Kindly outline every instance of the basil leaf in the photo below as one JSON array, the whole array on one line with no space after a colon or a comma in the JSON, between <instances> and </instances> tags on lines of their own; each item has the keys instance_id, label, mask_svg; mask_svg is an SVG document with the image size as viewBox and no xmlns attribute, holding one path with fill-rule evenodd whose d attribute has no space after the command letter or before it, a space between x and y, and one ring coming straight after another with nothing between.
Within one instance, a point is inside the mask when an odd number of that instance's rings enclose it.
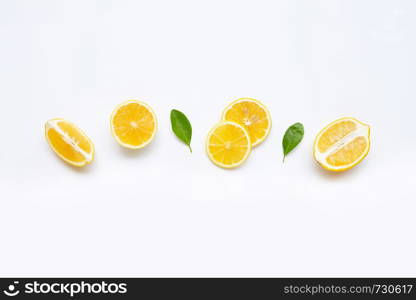
<instances>
[{"instance_id":1,"label":"basil leaf","mask_svg":"<svg viewBox=\"0 0 416 300\"><path fill-rule=\"evenodd\" d=\"M288 128L285 133L282 144L283 146L283 151L284 155L283 162L286 156L286 155L290 153L302 140L304 135L304 126L300 123L295 123Z\"/></svg>"},{"instance_id":2,"label":"basil leaf","mask_svg":"<svg viewBox=\"0 0 416 300\"><path fill-rule=\"evenodd\" d=\"M176 136L188 146L192 154L191 142L192 136L192 127L190 122L186 116L181 112L177 110L173 109L170 114L172 129Z\"/></svg>"}]
</instances>

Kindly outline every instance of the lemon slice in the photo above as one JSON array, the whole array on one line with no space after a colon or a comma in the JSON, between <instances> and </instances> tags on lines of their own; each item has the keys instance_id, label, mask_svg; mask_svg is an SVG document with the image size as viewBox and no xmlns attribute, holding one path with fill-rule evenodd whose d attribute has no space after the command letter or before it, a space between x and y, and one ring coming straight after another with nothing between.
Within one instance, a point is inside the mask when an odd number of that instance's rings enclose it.
<instances>
[{"instance_id":1,"label":"lemon slice","mask_svg":"<svg viewBox=\"0 0 416 300\"><path fill-rule=\"evenodd\" d=\"M233 122L226 121L218 124L212 128L207 137L206 146L207 154L213 163L223 168L234 168L240 166L248 157L251 151L251 144L249 135L245 128L238 124Z\"/></svg>"},{"instance_id":2,"label":"lemon slice","mask_svg":"<svg viewBox=\"0 0 416 300\"><path fill-rule=\"evenodd\" d=\"M112 133L116 140L121 146L132 149L141 149L148 145L153 139L157 130L157 119L151 107L144 103L136 100L129 100L116 107L111 117L111 127Z\"/></svg>"},{"instance_id":3,"label":"lemon slice","mask_svg":"<svg viewBox=\"0 0 416 300\"><path fill-rule=\"evenodd\" d=\"M340 172L350 169L360 163L368 154L370 147L370 126L359 121L353 118L341 118L331 123L321 130L315 139L314 148L314 156L317 162L324 168L331 171Z\"/></svg>"},{"instance_id":4,"label":"lemon slice","mask_svg":"<svg viewBox=\"0 0 416 300\"><path fill-rule=\"evenodd\" d=\"M92 162L94 158L94 145L88 136L80 129L70 122L63 119L57 119L48 120L45 125L45 136L50 146L58 156L66 162L73 166L82 167Z\"/></svg>"},{"instance_id":5,"label":"lemon slice","mask_svg":"<svg viewBox=\"0 0 416 300\"><path fill-rule=\"evenodd\" d=\"M259 101L255 99L247 98L241 98L231 103L227 106L223 112L222 117L223 121L229 121L237 123L244 127L248 131L251 141L253 147L258 145L265 140L268 135L270 131L272 122L271 120L271 116L267 108Z\"/></svg>"}]
</instances>

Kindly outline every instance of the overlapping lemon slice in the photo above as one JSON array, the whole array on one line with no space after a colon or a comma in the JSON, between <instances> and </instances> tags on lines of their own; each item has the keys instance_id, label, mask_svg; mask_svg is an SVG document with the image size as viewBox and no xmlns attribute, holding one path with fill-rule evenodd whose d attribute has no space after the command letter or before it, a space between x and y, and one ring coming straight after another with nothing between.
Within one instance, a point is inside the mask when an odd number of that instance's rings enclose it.
<instances>
[{"instance_id":1,"label":"overlapping lemon slice","mask_svg":"<svg viewBox=\"0 0 416 300\"><path fill-rule=\"evenodd\" d=\"M248 157L251 151L251 143L249 135L245 128L238 124L233 122L229 122L225 121L218 124L209 132L206 143L206 147L207 153L212 162L217 165L224 168L234 168L240 166Z\"/></svg>"},{"instance_id":2,"label":"overlapping lemon slice","mask_svg":"<svg viewBox=\"0 0 416 300\"><path fill-rule=\"evenodd\" d=\"M370 126L359 121L353 118L342 118L331 123L321 130L315 139L314 148L314 156L317 162L324 168L331 171L340 172L350 169L360 163L368 154L370 147Z\"/></svg>"},{"instance_id":3,"label":"overlapping lemon slice","mask_svg":"<svg viewBox=\"0 0 416 300\"><path fill-rule=\"evenodd\" d=\"M150 106L142 102L135 100L130 100L118 105L112 114L110 122L112 133L116 140L121 146L132 149L140 149L148 145L153 139L157 130L157 121L156 116Z\"/></svg>"},{"instance_id":4,"label":"overlapping lemon slice","mask_svg":"<svg viewBox=\"0 0 416 300\"><path fill-rule=\"evenodd\" d=\"M272 125L271 116L267 108L259 101L255 99L249 98L242 98L237 100L236 100L228 105L223 112L222 117L223 120L226 121L236 122L242 126L248 131L251 141L253 147L258 145L265 140L269 133Z\"/></svg>"},{"instance_id":5,"label":"overlapping lemon slice","mask_svg":"<svg viewBox=\"0 0 416 300\"><path fill-rule=\"evenodd\" d=\"M58 156L66 162L73 166L82 167L92 162L94 158L94 145L88 136L80 129L72 123L63 119L53 119L46 122L45 127L45 135L48 142L51 147Z\"/></svg>"}]
</instances>

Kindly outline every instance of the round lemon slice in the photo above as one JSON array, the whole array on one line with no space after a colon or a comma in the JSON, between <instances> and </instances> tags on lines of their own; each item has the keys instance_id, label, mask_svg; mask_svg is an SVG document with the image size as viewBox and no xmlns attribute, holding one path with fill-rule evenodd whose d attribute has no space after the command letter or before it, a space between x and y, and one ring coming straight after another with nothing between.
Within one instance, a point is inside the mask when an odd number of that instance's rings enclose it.
<instances>
[{"instance_id":1,"label":"round lemon slice","mask_svg":"<svg viewBox=\"0 0 416 300\"><path fill-rule=\"evenodd\" d=\"M117 106L111 116L111 130L114 137L121 146L131 149L141 149L148 145L153 139L157 130L157 121L156 116L150 106L142 102L135 100L129 100Z\"/></svg>"},{"instance_id":2,"label":"round lemon slice","mask_svg":"<svg viewBox=\"0 0 416 300\"><path fill-rule=\"evenodd\" d=\"M370 147L370 126L361 122L354 118L347 117L336 120L328 125L319 132L315 140L314 147L314 158L322 167L330 171L339 172L350 169L360 163L368 154Z\"/></svg>"},{"instance_id":3,"label":"round lemon slice","mask_svg":"<svg viewBox=\"0 0 416 300\"><path fill-rule=\"evenodd\" d=\"M46 122L45 127L45 136L50 146L58 156L66 162L73 166L82 167L92 162L93 161L95 152L93 143L87 135L80 129L72 123L63 119L56 118L58 119L52 119Z\"/></svg>"},{"instance_id":4,"label":"round lemon slice","mask_svg":"<svg viewBox=\"0 0 416 300\"><path fill-rule=\"evenodd\" d=\"M222 117L223 121L229 121L237 123L244 127L248 131L251 141L253 147L258 145L265 140L269 133L272 125L271 116L268 110L264 104L259 101L255 99L249 98L243 98L236 100L228 105L223 112Z\"/></svg>"},{"instance_id":5,"label":"round lemon slice","mask_svg":"<svg viewBox=\"0 0 416 300\"><path fill-rule=\"evenodd\" d=\"M234 168L239 166L246 161L251 151L251 144L249 135L245 128L238 124L233 122L226 121L218 124L212 128L208 135L206 143L206 150L209 157L214 164L223 168Z\"/></svg>"}]
</instances>

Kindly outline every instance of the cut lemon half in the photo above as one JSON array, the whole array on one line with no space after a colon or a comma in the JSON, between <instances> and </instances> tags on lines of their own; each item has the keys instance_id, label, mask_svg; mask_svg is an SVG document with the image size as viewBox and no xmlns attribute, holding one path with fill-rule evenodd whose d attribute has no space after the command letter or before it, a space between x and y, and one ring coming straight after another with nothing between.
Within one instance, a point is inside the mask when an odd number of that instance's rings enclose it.
<instances>
[{"instance_id":1,"label":"cut lemon half","mask_svg":"<svg viewBox=\"0 0 416 300\"><path fill-rule=\"evenodd\" d=\"M244 127L248 132L251 140L252 148L258 145L265 140L268 135L270 131L272 122L271 120L271 116L267 108L259 101L255 99L247 98L241 98L231 103L227 106L223 112L222 117L223 121L229 121L237 123Z\"/></svg>"},{"instance_id":2,"label":"cut lemon half","mask_svg":"<svg viewBox=\"0 0 416 300\"><path fill-rule=\"evenodd\" d=\"M63 119L53 119L46 122L45 127L45 135L48 142L51 147L58 156L66 162L73 166L82 167L92 162L94 158L94 145L88 136L80 129L72 123Z\"/></svg>"},{"instance_id":3,"label":"cut lemon half","mask_svg":"<svg viewBox=\"0 0 416 300\"><path fill-rule=\"evenodd\" d=\"M360 163L368 154L370 147L370 126L361 122L354 118L341 118L331 123L321 130L315 139L314 148L314 156L317 162L324 168L331 171L340 172L350 169Z\"/></svg>"},{"instance_id":4,"label":"cut lemon half","mask_svg":"<svg viewBox=\"0 0 416 300\"><path fill-rule=\"evenodd\" d=\"M223 168L234 168L240 166L248 157L251 151L251 144L249 135L245 128L238 124L233 122L226 121L218 124L212 128L207 137L206 146L207 154L213 163Z\"/></svg>"},{"instance_id":5,"label":"cut lemon half","mask_svg":"<svg viewBox=\"0 0 416 300\"><path fill-rule=\"evenodd\" d=\"M112 133L116 140L121 146L132 149L140 149L148 145L153 139L157 130L157 120L155 114L151 108L151 107L144 103L136 100L129 100L116 107L111 117L111 127Z\"/></svg>"}]
</instances>

